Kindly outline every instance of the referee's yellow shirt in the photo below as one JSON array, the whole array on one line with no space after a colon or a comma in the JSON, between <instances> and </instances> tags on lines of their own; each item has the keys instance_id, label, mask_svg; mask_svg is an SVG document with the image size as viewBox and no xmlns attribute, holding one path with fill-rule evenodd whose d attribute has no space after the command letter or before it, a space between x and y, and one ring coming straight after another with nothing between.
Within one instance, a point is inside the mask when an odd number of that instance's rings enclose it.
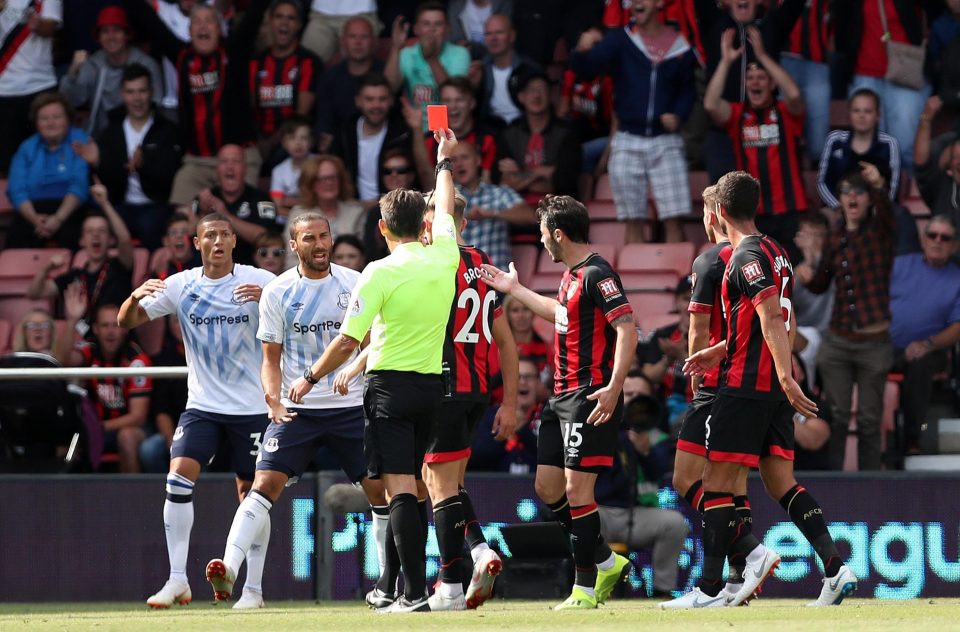
<instances>
[{"instance_id":1,"label":"referee's yellow shirt","mask_svg":"<svg viewBox=\"0 0 960 632\"><path fill-rule=\"evenodd\" d=\"M363 271L353 291L349 312L339 332L360 341L371 330L370 350L366 370L410 371L425 374L440 374L447 322L455 292L455 276L461 259L454 233L453 219L448 213L435 213L433 228L433 246L425 247L418 242L401 244L387 257L370 263Z\"/></svg>"}]
</instances>

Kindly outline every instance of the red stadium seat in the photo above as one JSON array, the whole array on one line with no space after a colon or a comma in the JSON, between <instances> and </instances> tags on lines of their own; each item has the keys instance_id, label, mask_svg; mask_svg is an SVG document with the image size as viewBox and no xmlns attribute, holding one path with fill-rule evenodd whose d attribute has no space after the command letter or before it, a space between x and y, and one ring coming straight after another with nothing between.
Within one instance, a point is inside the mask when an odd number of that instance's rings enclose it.
<instances>
[{"instance_id":1,"label":"red stadium seat","mask_svg":"<svg viewBox=\"0 0 960 632\"><path fill-rule=\"evenodd\" d=\"M52 306L50 301L45 299L37 300L33 300L20 297L8 297L4 298L0 298L0 318L8 321L15 328L29 311L35 308L41 308L52 312Z\"/></svg>"},{"instance_id":2,"label":"red stadium seat","mask_svg":"<svg viewBox=\"0 0 960 632\"><path fill-rule=\"evenodd\" d=\"M668 313L666 314L652 315L638 321L638 325L645 336L651 334L656 330L669 325L674 325L678 323L680 318L679 314L675 313Z\"/></svg>"},{"instance_id":3,"label":"red stadium seat","mask_svg":"<svg viewBox=\"0 0 960 632\"><path fill-rule=\"evenodd\" d=\"M613 200L612 193L610 186L608 174L602 174L597 180L594 193L594 200L611 201Z\"/></svg>"},{"instance_id":4,"label":"red stadium seat","mask_svg":"<svg viewBox=\"0 0 960 632\"><path fill-rule=\"evenodd\" d=\"M54 248L48 249L7 249L0 252L0 296L24 296L37 270L46 266L51 259L57 256L61 257L65 265L52 271L51 277L65 272L70 262L70 251L66 249Z\"/></svg>"},{"instance_id":5,"label":"red stadium seat","mask_svg":"<svg viewBox=\"0 0 960 632\"><path fill-rule=\"evenodd\" d=\"M590 218L592 222L607 220L615 221L617 218L615 205L613 201L601 200L593 200L586 205Z\"/></svg>"},{"instance_id":6,"label":"red stadium seat","mask_svg":"<svg viewBox=\"0 0 960 632\"><path fill-rule=\"evenodd\" d=\"M6 193L8 185L8 180L4 178L5 179L0 179L0 212L14 211L13 206Z\"/></svg>"},{"instance_id":7,"label":"red stadium seat","mask_svg":"<svg viewBox=\"0 0 960 632\"><path fill-rule=\"evenodd\" d=\"M527 287L532 290L549 296L556 296L565 266L561 263L554 262L547 251L543 249L540 253L535 274L531 278L530 283ZM609 244L591 244L591 249L612 265L615 259L615 247Z\"/></svg>"},{"instance_id":8,"label":"red stadium seat","mask_svg":"<svg viewBox=\"0 0 960 632\"><path fill-rule=\"evenodd\" d=\"M831 100L829 112L829 124L831 129L850 129L849 105L846 100L840 99Z\"/></svg>"},{"instance_id":9,"label":"red stadium seat","mask_svg":"<svg viewBox=\"0 0 960 632\"><path fill-rule=\"evenodd\" d=\"M618 222L592 222L590 228L590 240L592 244L609 244L614 246L618 250L624 246L626 233L625 224Z\"/></svg>"},{"instance_id":10,"label":"red stadium seat","mask_svg":"<svg viewBox=\"0 0 960 632\"><path fill-rule=\"evenodd\" d=\"M627 291L627 297L633 310L635 319L645 332L648 328L644 324L651 320L671 313L676 308L673 292L635 292ZM673 314L675 320L679 317Z\"/></svg>"},{"instance_id":11,"label":"red stadium seat","mask_svg":"<svg viewBox=\"0 0 960 632\"><path fill-rule=\"evenodd\" d=\"M697 256L698 256L711 249L715 244L713 244L713 243L709 241L701 245L697 252Z\"/></svg>"},{"instance_id":12,"label":"red stadium seat","mask_svg":"<svg viewBox=\"0 0 960 632\"><path fill-rule=\"evenodd\" d=\"M673 291L681 277L674 271L646 271L628 272L620 271L619 274L623 285L626 291Z\"/></svg>"},{"instance_id":13,"label":"red stadium seat","mask_svg":"<svg viewBox=\"0 0 960 632\"><path fill-rule=\"evenodd\" d=\"M0 320L0 355L10 353L12 346L11 334L12 324L5 320Z\"/></svg>"},{"instance_id":14,"label":"red stadium seat","mask_svg":"<svg viewBox=\"0 0 960 632\"><path fill-rule=\"evenodd\" d=\"M908 199L920 199L922 196L916 179L911 177L904 171L901 181L901 197Z\"/></svg>"},{"instance_id":15,"label":"red stadium seat","mask_svg":"<svg viewBox=\"0 0 960 632\"><path fill-rule=\"evenodd\" d=\"M148 249L140 247L134 248L134 261L131 279L132 288L137 288L142 282L148 278L149 266L151 256ZM78 268L83 267L88 258L85 250L79 250L74 257L73 262L73 267ZM113 247L109 252L109 256L116 256L117 250Z\"/></svg>"},{"instance_id":16,"label":"red stadium seat","mask_svg":"<svg viewBox=\"0 0 960 632\"><path fill-rule=\"evenodd\" d=\"M620 273L629 272L662 271L673 271L682 276L689 275L695 251L694 243L687 242L680 243L650 244L627 244L620 253L617 268Z\"/></svg>"}]
</instances>

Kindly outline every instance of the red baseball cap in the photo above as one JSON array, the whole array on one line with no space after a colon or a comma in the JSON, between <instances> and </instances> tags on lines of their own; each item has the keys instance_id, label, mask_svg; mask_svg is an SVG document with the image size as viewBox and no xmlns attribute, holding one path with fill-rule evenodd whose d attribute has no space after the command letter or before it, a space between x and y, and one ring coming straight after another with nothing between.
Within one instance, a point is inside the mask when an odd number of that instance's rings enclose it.
<instances>
[{"instance_id":1,"label":"red baseball cap","mask_svg":"<svg viewBox=\"0 0 960 632\"><path fill-rule=\"evenodd\" d=\"M126 11L122 7L116 6L106 6L100 10L96 24L97 31L106 26L116 26L129 31L130 29Z\"/></svg>"}]
</instances>

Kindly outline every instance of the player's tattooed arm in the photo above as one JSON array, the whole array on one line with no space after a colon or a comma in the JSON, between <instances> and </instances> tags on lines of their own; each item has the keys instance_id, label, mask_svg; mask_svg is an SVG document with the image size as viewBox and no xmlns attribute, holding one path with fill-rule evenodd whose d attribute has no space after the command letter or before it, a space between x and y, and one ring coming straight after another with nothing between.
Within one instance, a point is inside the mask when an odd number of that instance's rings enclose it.
<instances>
[{"instance_id":1,"label":"player's tattooed arm","mask_svg":"<svg viewBox=\"0 0 960 632\"><path fill-rule=\"evenodd\" d=\"M633 324L634 322L632 314L626 314L616 318L611 322L611 326L615 328L622 324Z\"/></svg>"}]
</instances>

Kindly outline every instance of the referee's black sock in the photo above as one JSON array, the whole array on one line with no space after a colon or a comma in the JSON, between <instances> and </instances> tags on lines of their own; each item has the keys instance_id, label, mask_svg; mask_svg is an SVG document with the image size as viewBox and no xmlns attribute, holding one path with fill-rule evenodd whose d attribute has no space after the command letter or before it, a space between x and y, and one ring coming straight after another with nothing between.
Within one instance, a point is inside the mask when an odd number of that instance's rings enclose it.
<instances>
[{"instance_id":1,"label":"referee's black sock","mask_svg":"<svg viewBox=\"0 0 960 632\"><path fill-rule=\"evenodd\" d=\"M558 521L568 534L572 532L572 522L570 506L567 496L565 494L556 501L552 503L547 503L547 507L553 512Z\"/></svg>"},{"instance_id":2,"label":"referee's black sock","mask_svg":"<svg viewBox=\"0 0 960 632\"><path fill-rule=\"evenodd\" d=\"M441 567L439 573L439 580L444 583L459 585L462 581L461 565L464 540L464 519L462 503L459 494L443 500L434 505L434 520L439 548Z\"/></svg>"},{"instance_id":3,"label":"referee's black sock","mask_svg":"<svg viewBox=\"0 0 960 632\"><path fill-rule=\"evenodd\" d=\"M459 496L463 511L463 516L466 523L464 530L465 539L468 546L471 550L482 544L487 543L467 490L461 487L459 490Z\"/></svg>"},{"instance_id":4,"label":"referee's black sock","mask_svg":"<svg viewBox=\"0 0 960 632\"><path fill-rule=\"evenodd\" d=\"M813 547L823 564L825 577L833 577L839 572L842 562L835 544L828 531L821 508L815 499L800 484L795 484L780 500L780 504L787 512L794 523L801 531Z\"/></svg>"},{"instance_id":5,"label":"referee's black sock","mask_svg":"<svg viewBox=\"0 0 960 632\"><path fill-rule=\"evenodd\" d=\"M704 508L703 517L704 530L703 535L704 557L702 576L698 584L702 592L713 597L717 596L723 588L723 570L724 562L734 536L738 521L732 494L721 492L704 492L703 497Z\"/></svg>"},{"instance_id":6,"label":"referee's black sock","mask_svg":"<svg viewBox=\"0 0 960 632\"><path fill-rule=\"evenodd\" d=\"M390 522L393 528L395 541L405 579L404 594L409 601L421 600L425 594L425 555L423 526L418 511L418 503L416 495L408 493L394 495L390 503Z\"/></svg>"},{"instance_id":7,"label":"referee's black sock","mask_svg":"<svg viewBox=\"0 0 960 632\"><path fill-rule=\"evenodd\" d=\"M729 580L734 583L742 583L746 560L746 555L755 545L745 552L741 549L754 543L749 539L745 539L748 534L752 534L752 513L748 496L734 496L735 507L739 520L738 531L735 537L734 546L728 555L729 572ZM737 543L741 543L741 547L736 547Z\"/></svg>"},{"instance_id":8,"label":"referee's black sock","mask_svg":"<svg viewBox=\"0 0 960 632\"><path fill-rule=\"evenodd\" d=\"M397 583L401 566L398 550L396 544L392 525L393 521L388 519L386 530L384 565L379 578L376 584L376 588L385 594L396 595Z\"/></svg>"},{"instance_id":9,"label":"referee's black sock","mask_svg":"<svg viewBox=\"0 0 960 632\"><path fill-rule=\"evenodd\" d=\"M600 519L597 505L595 502L588 505L571 507L573 545L574 559L576 570L575 585L592 595L597 578L595 555L600 536Z\"/></svg>"}]
</instances>

